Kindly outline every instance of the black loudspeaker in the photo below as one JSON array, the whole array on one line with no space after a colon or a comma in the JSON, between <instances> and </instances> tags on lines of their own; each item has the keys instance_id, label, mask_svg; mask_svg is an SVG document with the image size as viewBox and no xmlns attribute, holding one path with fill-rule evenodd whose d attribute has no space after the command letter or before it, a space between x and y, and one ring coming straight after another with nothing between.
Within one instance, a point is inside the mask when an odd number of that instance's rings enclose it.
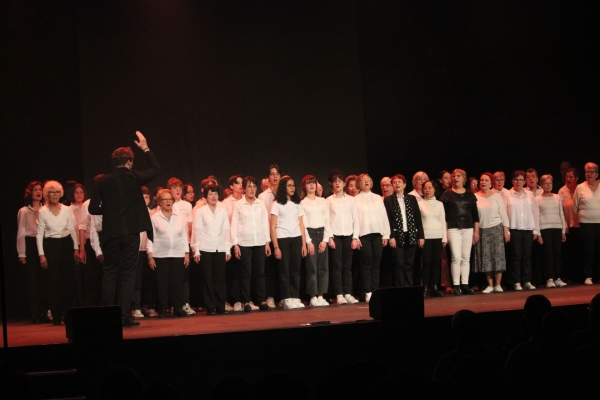
<instances>
[{"instance_id":1,"label":"black loudspeaker","mask_svg":"<svg viewBox=\"0 0 600 400\"><path fill-rule=\"evenodd\" d=\"M79 307L68 310L65 317L66 335L70 343L81 344L86 344L103 343L119 341L123 340L122 328L121 311L120 306L102 306L98 307Z\"/></svg>"},{"instance_id":2,"label":"black loudspeaker","mask_svg":"<svg viewBox=\"0 0 600 400\"><path fill-rule=\"evenodd\" d=\"M412 321L424 319L424 309L423 286L412 286L414 287L394 288L387 288L379 289L373 292L369 304L369 313L370 317L376 320L389 321Z\"/></svg>"}]
</instances>

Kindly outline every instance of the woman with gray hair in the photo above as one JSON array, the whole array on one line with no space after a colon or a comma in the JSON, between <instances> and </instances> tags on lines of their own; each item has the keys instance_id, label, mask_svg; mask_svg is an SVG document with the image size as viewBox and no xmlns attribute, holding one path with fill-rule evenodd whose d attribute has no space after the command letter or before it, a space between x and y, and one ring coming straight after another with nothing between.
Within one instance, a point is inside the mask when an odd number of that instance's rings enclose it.
<instances>
[{"instance_id":1,"label":"woman with gray hair","mask_svg":"<svg viewBox=\"0 0 600 400\"><path fill-rule=\"evenodd\" d=\"M59 200L65 194L62 186L58 181L50 180L45 183L43 190L45 205L39 210L36 239L41 268L46 269L46 279L49 292L49 301L54 325L59 325L66 310L71 304L71 296L74 285L74 265L73 260L77 261L79 254L78 241L70 208L61 204Z\"/></svg>"},{"instance_id":2,"label":"woman with gray hair","mask_svg":"<svg viewBox=\"0 0 600 400\"><path fill-rule=\"evenodd\" d=\"M591 286L594 272L598 273L598 265L594 263L594 256L596 252L600 251L600 190L598 190L598 165L589 161L584 167L586 180L578 185L573 196L573 207L574 213L578 216L584 252L584 262L583 266L586 279L584 283Z\"/></svg>"},{"instance_id":3,"label":"woman with gray hair","mask_svg":"<svg viewBox=\"0 0 600 400\"><path fill-rule=\"evenodd\" d=\"M414 196L418 200L424 200L423 185L425 182L429 181L429 177L426 173L422 171L417 171L419 172L415 173L412 179L413 190L407 194Z\"/></svg>"}]
</instances>

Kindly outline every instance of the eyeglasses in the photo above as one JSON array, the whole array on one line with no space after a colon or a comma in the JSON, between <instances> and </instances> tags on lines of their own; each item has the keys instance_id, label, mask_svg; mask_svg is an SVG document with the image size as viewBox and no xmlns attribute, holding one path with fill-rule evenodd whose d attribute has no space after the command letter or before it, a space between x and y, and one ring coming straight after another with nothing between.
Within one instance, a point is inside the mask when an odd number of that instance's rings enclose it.
<instances>
[{"instance_id":1,"label":"eyeglasses","mask_svg":"<svg viewBox=\"0 0 600 400\"><path fill-rule=\"evenodd\" d=\"M519 179L513 179L513 181L518 182L524 182L525 180L521 178Z\"/></svg>"},{"instance_id":2,"label":"eyeglasses","mask_svg":"<svg viewBox=\"0 0 600 400\"><path fill-rule=\"evenodd\" d=\"M380 186L385 187L390 187L393 185L391 184L383 184Z\"/></svg>"},{"instance_id":3,"label":"eyeglasses","mask_svg":"<svg viewBox=\"0 0 600 400\"><path fill-rule=\"evenodd\" d=\"M297 186L294 184L287 184L286 187L290 187L291 188Z\"/></svg>"},{"instance_id":4,"label":"eyeglasses","mask_svg":"<svg viewBox=\"0 0 600 400\"><path fill-rule=\"evenodd\" d=\"M48 195L53 196L58 196L56 195L60 196L61 194L61 192L55 191L50 191L49 190Z\"/></svg>"}]
</instances>

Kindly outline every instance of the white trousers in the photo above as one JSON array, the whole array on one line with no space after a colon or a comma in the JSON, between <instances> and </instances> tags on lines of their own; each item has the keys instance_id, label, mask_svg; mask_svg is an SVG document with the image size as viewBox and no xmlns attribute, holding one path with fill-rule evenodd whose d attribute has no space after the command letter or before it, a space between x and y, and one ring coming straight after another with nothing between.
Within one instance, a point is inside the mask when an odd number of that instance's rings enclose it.
<instances>
[{"instance_id":1,"label":"white trousers","mask_svg":"<svg viewBox=\"0 0 600 400\"><path fill-rule=\"evenodd\" d=\"M451 272L453 283L453 285L468 284L470 268L470 255L473 237L473 228L467 229L448 229L448 239L451 252Z\"/></svg>"}]
</instances>

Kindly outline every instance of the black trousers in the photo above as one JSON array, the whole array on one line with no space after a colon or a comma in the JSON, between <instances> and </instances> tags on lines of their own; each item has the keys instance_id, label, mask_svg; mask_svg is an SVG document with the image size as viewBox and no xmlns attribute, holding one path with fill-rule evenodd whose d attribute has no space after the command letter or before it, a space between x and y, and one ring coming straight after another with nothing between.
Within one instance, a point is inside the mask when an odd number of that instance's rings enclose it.
<instances>
[{"instance_id":1,"label":"black trousers","mask_svg":"<svg viewBox=\"0 0 600 400\"><path fill-rule=\"evenodd\" d=\"M134 310L141 309L142 298L143 282L143 275L145 267L149 268L148 264L147 251L140 251L136 267L134 288L132 302L132 307Z\"/></svg>"},{"instance_id":2,"label":"black trousers","mask_svg":"<svg viewBox=\"0 0 600 400\"><path fill-rule=\"evenodd\" d=\"M269 243L271 250L271 256L265 258L265 282L266 298L271 297L275 299L280 299L281 297L279 285L278 260L274 256L274 247L272 242Z\"/></svg>"},{"instance_id":3,"label":"black trousers","mask_svg":"<svg viewBox=\"0 0 600 400\"><path fill-rule=\"evenodd\" d=\"M74 271L74 245L71 236L67 236L59 239L51 238L44 238L43 244L45 256L49 265L46 270L47 284L49 291L49 297L50 309L55 322L60 321L64 315L66 311L73 303Z\"/></svg>"},{"instance_id":4,"label":"black trousers","mask_svg":"<svg viewBox=\"0 0 600 400\"><path fill-rule=\"evenodd\" d=\"M329 284L329 262L327 248L324 252L319 253L318 248L323 239L324 231L324 227L320 228L306 228L309 235L314 246L314 250L315 254L311 255L309 254L305 257L306 281L306 293L310 296L314 296L318 294L322 294L327 292Z\"/></svg>"},{"instance_id":5,"label":"black trousers","mask_svg":"<svg viewBox=\"0 0 600 400\"><path fill-rule=\"evenodd\" d=\"M541 234L543 241L542 247L544 267L544 275L546 280L553 279L557 279L561 277L561 257L562 235L562 231L559 227L555 229L545 229L541 230Z\"/></svg>"},{"instance_id":6,"label":"black trousers","mask_svg":"<svg viewBox=\"0 0 600 400\"><path fill-rule=\"evenodd\" d=\"M510 229L511 239L510 238L511 247L510 245L511 252L510 256L511 272L514 283L526 283L531 281L531 255L533 236L533 231L529 230L520 230Z\"/></svg>"},{"instance_id":7,"label":"black trousers","mask_svg":"<svg viewBox=\"0 0 600 400\"><path fill-rule=\"evenodd\" d=\"M204 300L208 312L214 312L212 311L223 312L225 309L226 295L225 273L226 263L226 253L222 252L207 252L201 251L200 268L201 268Z\"/></svg>"},{"instance_id":8,"label":"black trousers","mask_svg":"<svg viewBox=\"0 0 600 400\"><path fill-rule=\"evenodd\" d=\"M86 307L100 305L101 297L103 273L103 265L97 260L95 252L92 247L88 238L84 246L86 254L85 275L85 288L84 303Z\"/></svg>"},{"instance_id":9,"label":"black trousers","mask_svg":"<svg viewBox=\"0 0 600 400\"><path fill-rule=\"evenodd\" d=\"M46 271L41 267L37 248L36 237L25 237L26 249L26 254L25 273L27 278L30 316L32 320L36 320L45 315L48 308L48 296L46 282Z\"/></svg>"},{"instance_id":10,"label":"black trousers","mask_svg":"<svg viewBox=\"0 0 600 400\"><path fill-rule=\"evenodd\" d=\"M281 295L283 299L294 298L299 298L300 276L300 269L302 257L301 251L302 245L302 236L290 238L278 238L277 241L283 257L278 261L279 279Z\"/></svg>"},{"instance_id":11,"label":"black trousers","mask_svg":"<svg viewBox=\"0 0 600 400\"><path fill-rule=\"evenodd\" d=\"M111 239L103 243L104 262L104 270L101 303L103 305L113 305L118 304L121 308L121 315L123 319L130 318L130 313L133 295L133 291L135 282L135 273L139 254L140 238L139 232ZM119 284L117 292L117 283Z\"/></svg>"},{"instance_id":12,"label":"black trousers","mask_svg":"<svg viewBox=\"0 0 600 400\"><path fill-rule=\"evenodd\" d=\"M585 278L593 278L598 279L600 255L600 223L580 223L581 236L583 247L583 267Z\"/></svg>"},{"instance_id":13,"label":"black trousers","mask_svg":"<svg viewBox=\"0 0 600 400\"><path fill-rule=\"evenodd\" d=\"M164 313L169 303L174 309L174 315L183 305L183 283L185 266L183 265L184 258L155 258L156 264L156 279L157 285L159 314Z\"/></svg>"},{"instance_id":14,"label":"black trousers","mask_svg":"<svg viewBox=\"0 0 600 400\"><path fill-rule=\"evenodd\" d=\"M394 256L394 268L393 272L394 282L393 280L394 287L408 287L413 286L413 276L414 272L413 269L415 258L415 256L417 245L410 245L406 239L402 244L396 237L397 247L391 249Z\"/></svg>"},{"instance_id":15,"label":"black trousers","mask_svg":"<svg viewBox=\"0 0 600 400\"><path fill-rule=\"evenodd\" d=\"M226 277L227 299L232 305L236 303L241 301L241 292L240 279L241 261L235 257L233 247L230 251L231 258L226 263Z\"/></svg>"},{"instance_id":16,"label":"black trousers","mask_svg":"<svg viewBox=\"0 0 600 400\"><path fill-rule=\"evenodd\" d=\"M379 265L380 273L380 280L379 285L383 288L394 287L394 273L395 255L394 250L389 246L387 246L382 249L382 253Z\"/></svg>"},{"instance_id":17,"label":"black trousers","mask_svg":"<svg viewBox=\"0 0 600 400\"><path fill-rule=\"evenodd\" d=\"M333 295L348 294L352 294L352 259L354 251L352 249L352 236L335 236L334 234L333 238L335 245L335 249L331 249L329 250L332 260L332 268L331 275L332 281Z\"/></svg>"},{"instance_id":18,"label":"black trousers","mask_svg":"<svg viewBox=\"0 0 600 400\"><path fill-rule=\"evenodd\" d=\"M583 269L581 266L583 265L583 252L580 227L570 227L569 231L566 235L568 239L563 244L562 254L561 271L563 278L573 281L581 282L585 279Z\"/></svg>"},{"instance_id":19,"label":"black trousers","mask_svg":"<svg viewBox=\"0 0 600 400\"><path fill-rule=\"evenodd\" d=\"M360 270L361 292L364 293L370 293L379 288L380 271L379 266L383 250L382 239L382 234L373 233L359 237L362 245L360 252Z\"/></svg>"},{"instance_id":20,"label":"black trousers","mask_svg":"<svg viewBox=\"0 0 600 400\"><path fill-rule=\"evenodd\" d=\"M422 273L423 285L426 289L432 289L433 287L438 285L440 276L441 265L442 243L442 238L437 239L425 239L425 242L421 252L423 263Z\"/></svg>"},{"instance_id":21,"label":"black trousers","mask_svg":"<svg viewBox=\"0 0 600 400\"><path fill-rule=\"evenodd\" d=\"M266 257L265 250L265 245L248 247L240 246L241 256L240 276L241 296L241 302L246 303L250 302L252 298L251 288L254 283L254 299L260 304L266 300L265 287L265 261Z\"/></svg>"}]
</instances>

